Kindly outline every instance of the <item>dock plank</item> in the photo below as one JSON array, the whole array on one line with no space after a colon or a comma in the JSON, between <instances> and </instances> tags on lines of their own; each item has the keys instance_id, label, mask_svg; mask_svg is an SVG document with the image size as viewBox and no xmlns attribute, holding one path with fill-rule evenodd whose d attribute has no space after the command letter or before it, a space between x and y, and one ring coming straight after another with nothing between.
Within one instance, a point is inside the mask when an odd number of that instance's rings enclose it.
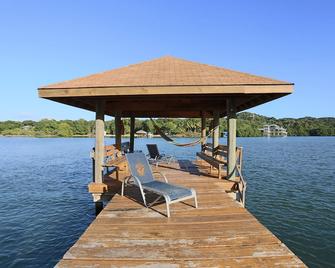
<instances>
[{"instance_id":1,"label":"dock plank","mask_svg":"<svg viewBox=\"0 0 335 268\"><path fill-rule=\"evenodd\" d=\"M103 210L91 224L80 238L67 252L57 266L62 268L67 267L305 267L301 260L296 256L274 235L265 227L250 213L231 198L226 192L230 184L208 176L190 162L184 161L181 166L175 164L158 168L168 177L170 182L196 189L198 195L199 209L194 209L192 201L171 205L171 218L165 218L165 204L159 204L151 208L144 208L138 190L134 187L126 188L126 196L115 195Z\"/></svg>"}]
</instances>

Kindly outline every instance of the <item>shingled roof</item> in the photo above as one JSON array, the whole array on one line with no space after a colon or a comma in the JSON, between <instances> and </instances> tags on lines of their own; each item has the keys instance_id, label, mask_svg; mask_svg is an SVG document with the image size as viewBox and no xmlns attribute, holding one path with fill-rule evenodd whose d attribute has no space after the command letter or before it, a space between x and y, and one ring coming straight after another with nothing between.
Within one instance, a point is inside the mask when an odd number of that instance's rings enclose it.
<instances>
[{"instance_id":1,"label":"shingled roof","mask_svg":"<svg viewBox=\"0 0 335 268\"><path fill-rule=\"evenodd\" d=\"M263 77L240 72L210 65L184 60L170 56L166 56L160 58L100 73L76 79L45 86L40 88L82 88L105 87L157 86L197 86L233 85L289 85L291 83Z\"/></svg>"},{"instance_id":2,"label":"shingled roof","mask_svg":"<svg viewBox=\"0 0 335 268\"><path fill-rule=\"evenodd\" d=\"M97 98L104 98L106 102L106 114L112 115L119 114L125 116L132 115L144 117L152 116L173 117L196 117L205 112L209 114L214 110L222 110L221 114L225 115L225 100L233 95L236 101L237 110L240 111L291 93L293 89L292 83L259 76L177 58L169 56L160 58L84 77L45 86L39 87L39 96L44 98L85 109L94 111ZM157 101L161 102L157 107Z\"/></svg>"}]
</instances>

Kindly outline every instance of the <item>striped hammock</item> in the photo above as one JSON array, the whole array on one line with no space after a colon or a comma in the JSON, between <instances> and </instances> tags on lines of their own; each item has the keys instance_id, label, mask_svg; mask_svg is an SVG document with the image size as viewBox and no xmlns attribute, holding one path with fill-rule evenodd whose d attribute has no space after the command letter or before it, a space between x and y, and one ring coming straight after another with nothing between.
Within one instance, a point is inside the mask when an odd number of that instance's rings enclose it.
<instances>
[{"instance_id":1,"label":"striped hammock","mask_svg":"<svg viewBox=\"0 0 335 268\"><path fill-rule=\"evenodd\" d=\"M151 122L152 122L155 129L160 136L167 142L176 146L183 147L189 147L197 145L202 143L206 143L208 137L212 135L213 129L212 129L206 137L202 137L192 142L186 143L179 143L174 140L165 134L157 124L152 118L150 118Z\"/></svg>"}]
</instances>

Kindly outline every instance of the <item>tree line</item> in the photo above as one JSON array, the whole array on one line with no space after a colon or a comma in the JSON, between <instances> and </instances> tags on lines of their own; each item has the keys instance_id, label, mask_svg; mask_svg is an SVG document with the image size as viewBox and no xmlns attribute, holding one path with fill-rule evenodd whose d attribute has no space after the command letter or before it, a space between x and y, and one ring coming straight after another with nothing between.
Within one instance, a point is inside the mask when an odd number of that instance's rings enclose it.
<instances>
[{"instance_id":1,"label":"tree line","mask_svg":"<svg viewBox=\"0 0 335 268\"><path fill-rule=\"evenodd\" d=\"M282 127L286 128L289 136L335 136L335 118L331 117L319 118L307 117L295 119L293 118L287 118L277 119L273 117L267 117L253 113L243 112L238 114L237 118L237 136L244 137L255 137L263 135L260 130L264 124L276 124ZM39 121L26 120L24 121L0 121L0 135L13 136L21 135L24 136L57 136L61 137L80 136L87 136L94 135L95 122L83 119L75 120L63 120L43 119ZM166 133L177 136L199 136L201 129L201 123L200 119L156 119L157 125ZM136 118L135 123L135 131L142 130L157 134L152 122L148 119L141 120ZM106 134L115 134L115 129L114 120L105 121ZM126 118L122 120L123 124L124 134L129 135L130 129L130 119ZM227 130L227 122L223 117L220 121L220 127L221 133ZM208 128L210 128L211 120L207 119Z\"/></svg>"}]
</instances>

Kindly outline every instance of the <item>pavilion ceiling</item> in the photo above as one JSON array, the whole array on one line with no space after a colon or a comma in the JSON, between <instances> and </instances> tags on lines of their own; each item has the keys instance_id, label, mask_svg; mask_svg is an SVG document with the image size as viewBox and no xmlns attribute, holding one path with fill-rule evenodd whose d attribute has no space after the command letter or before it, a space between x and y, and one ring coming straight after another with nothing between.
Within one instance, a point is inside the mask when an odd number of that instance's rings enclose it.
<instances>
[{"instance_id":1,"label":"pavilion ceiling","mask_svg":"<svg viewBox=\"0 0 335 268\"><path fill-rule=\"evenodd\" d=\"M95 111L96 100L101 99L105 100L105 114L111 116L120 115L123 117L128 117L132 116L145 118L150 117L180 117L187 118L200 117L203 115L207 117L212 117L214 111L218 111L221 116L226 116L226 112L227 108L226 104L227 98L234 98L237 112L242 111L247 109L283 96L279 94L255 94L246 96L237 94L235 95L228 95L222 96L218 95L180 96L176 95L160 96L160 99L155 96L117 97L76 97L50 98L51 100L91 111Z\"/></svg>"}]
</instances>

